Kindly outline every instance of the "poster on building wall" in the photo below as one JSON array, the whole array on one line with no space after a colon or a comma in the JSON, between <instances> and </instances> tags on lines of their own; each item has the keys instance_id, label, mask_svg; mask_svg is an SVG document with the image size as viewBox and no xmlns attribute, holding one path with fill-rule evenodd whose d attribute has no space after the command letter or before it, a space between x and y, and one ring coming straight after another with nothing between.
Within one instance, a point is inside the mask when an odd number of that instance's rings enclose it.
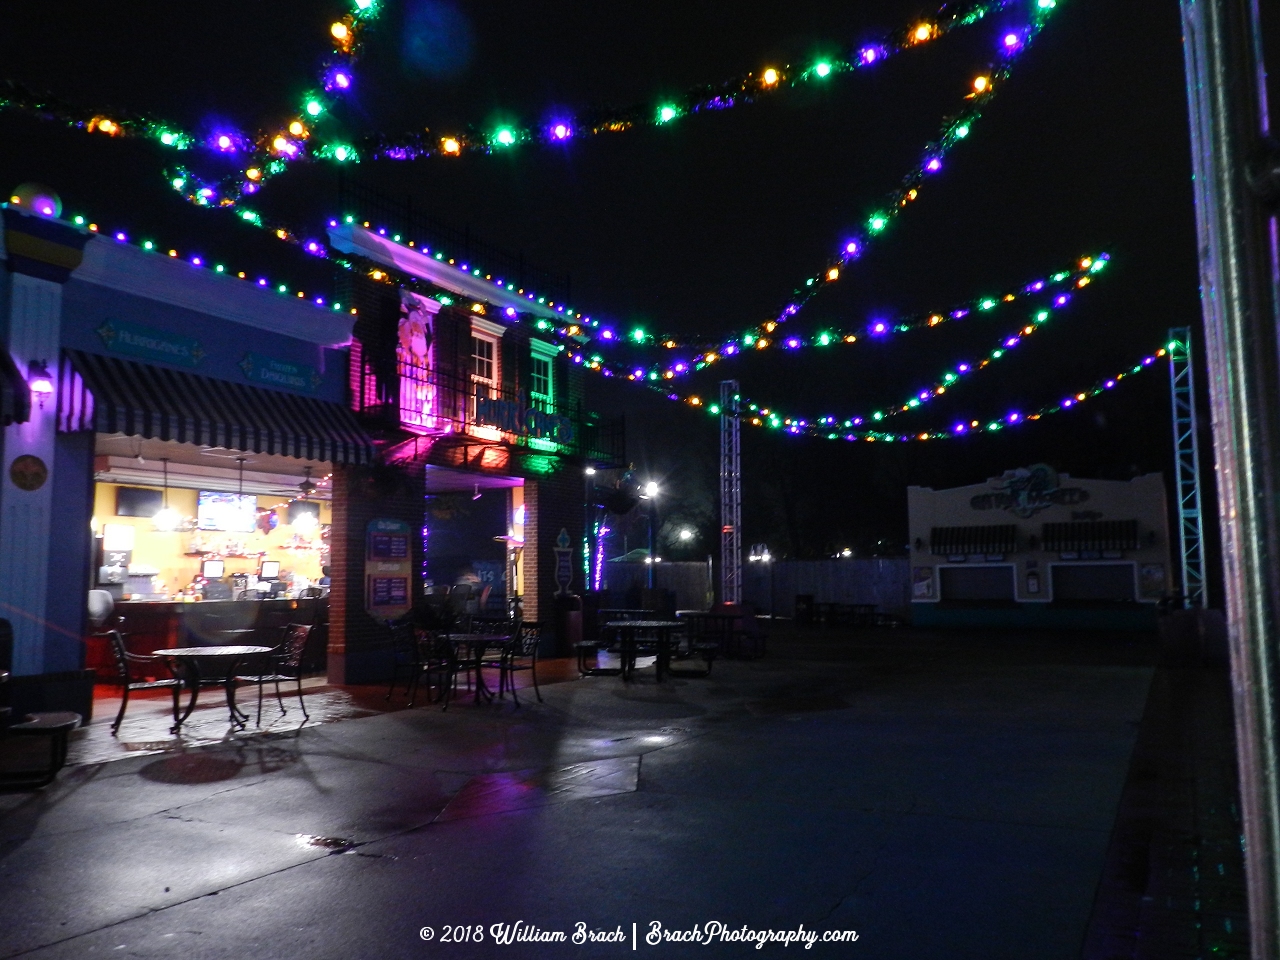
<instances>
[{"instance_id":1,"label":"poster on building wall","mask_svg":"<svg viewBox=\"0 0 1280 960\"><path fill-rule=\"evenodd\" d=\"M562 528L557 537L554 553L555 557L555 580L557 588L555 596L569 596L573 569L571 540L566 528Z\"/></svg>"},{"instance_id":2,"label":"poster on building wall","mask_svg":"<svg viewBox=\"0 0 1280 960\"><path fill-rule=\"evenodd\" d=\"M400 294L400 313L398 327L397 360L400 383L400 420L402 424L430 429L437 427L438 409L438 388L435 382L435 352L434 315L441 308L438 301L401 289Z\"/></svg>"},{"instance_id":3,"label":"poster on building wall","mask_svg":"<svg viewBox=\"0 0 1280 960\"><path fill-rule=\"evenodd\" d=\"M934 598L934 568L927 566L913 567L912 584L912 599L917 600L929 600Z\"/></svg>"},{"instance_id":4,"label":"poster on building wall","mask_svg":"<svg viewBox=\"0 0 1280 960\"><path fill-rule=\"evenodd\" d=\"M397 619L408 612L412 603L410 585L412 581L410 534L411 530L407 522L390 519L374 519L367 525L365 563L366 611L377 620Z\"/></svg>"}]
</instances>

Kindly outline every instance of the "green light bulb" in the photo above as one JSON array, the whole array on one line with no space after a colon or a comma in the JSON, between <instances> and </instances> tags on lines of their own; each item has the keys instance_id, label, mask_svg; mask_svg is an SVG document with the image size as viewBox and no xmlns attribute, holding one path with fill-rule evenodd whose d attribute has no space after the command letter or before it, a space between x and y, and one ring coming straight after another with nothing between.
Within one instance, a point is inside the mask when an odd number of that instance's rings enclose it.
<instances>
[{"instance_id":1,"label":"green light bulb","mask_svg":"<svg viewBox=\"0 0 1280 960\"><path fill-rule=\"evenodd\" d=\"M646 335L643 329L637 328L632 333L632 338L638 343L642 343L645 339Z\"/></svg>"},{"instance_id":2,"label":"green light bulb","mask_svg":"<svg viewBox=\"0 0 1280 960\"><path fill-rule=\"evenodd\" d=\"M678 112L675 107L668 105L663 105L658 112L658 123L667 123L677 118Z\"/></svg>"},{"instance_id":3,"label":"green light bulb","mask_svg":"<svg viewBox=\"0 0 1280 960\"><path fill-rule=\"evenodd\" d=\"M878 411L873 414L873 419L878 421L883 419L884 416L882 412Z\"/></svg>"},{"instance_id":4,"label":"green light bulb","mask_svg":"<svg viewBox=\"0 0 1280 960\"><path fill-rule=\"evenodd\" d=\"M825 346L831 342L831 338L829 334L825 332L819 335L818 341L820 345Z\"/></svg>"},{"instance_id":5,"label":"green light bulb","mask_svg":"<svg viewBox=\"0 0 1280 960\"><path fill-rule=\"evenodd\" d=\"M1048 319L1049 315L1048 311L1044 311L1042 310L1036 314L1035 318L1037 322L1044 322Z\"/></svg>"},{"instance_id":6,"label":"green light bulb","mask_svg":"<svg viewBox=\"0 0 1280 960\"><path fill-rule=\"evenodd\" d=\"M515 144L515 134L510 128L502 128L497 133L495 138L498 143L504 146L509 146Z\"/></svg>"},{"instance_id":7,"label":"green light bulb","mask_svg":"<svg viewBox=\"0 0 1280 960\"><path fill-rule=\"evenodd\" d=\"M318 117L323 110L323 107L321 103L315 100L311 100L306 103L305 109L307 114L312 117Z\"/></svg>"},{"instance_id":8,"label":"green light bulb","mask_svg":"<svg viewBox=\"0 0 1280 960\"><path fill-rule=\"evenodd\" d=\"M717 404L713 404L708 407L709 413L714 414L720 414L720 408Z\"/></svg>"},{"instance_id":9,"label":"green light bulb","mask_svg":"<svg viewBox=\"0 0 1280 960\"><path fill-rule=\"evenodd\" d=\"M83 225L85 222L85 218L78 215L74 217L74 222L78 225Z\"/></svg>"},{"instance_id":10,"label":"green light bulb","mask_svg":"<svg viewBox=\"0 0 1280 960\"><path fill-rule=\"evenodd\" d=\"M955 129L955 134L957 138L963 138L967 137L970 131L970 128L968 124L964 124Z\"/></svg>"},{"instance_id":11,"label":"green light bulb","mask_svg":"<svg viewBox=\"0 0 1280 960\"><path fill-rule=\"evenodd\" d=\"M814 68L814 72L821 78L827 77L831 71L831 65L826 62L819 62Z\"/></svg>"},{"instance_id":12,"label":"green light bulb","mask_svg":"<svg viewBox=\"0 0 1280 960\"><path fill-rule=\"evenodd\" d=\"M184 187L185 183L185 179L180 177L175 177L171 182L172 186L176 189L180 190Z\"/></svg>"},{"instance_id":13,"label":"green light bulb","mask_svg":"<svg viewBox=\"0 0 1280 960\"><path fill-rule=\"evenodd\" d=\"M152 241L147 240L143 244L144 249L149 250L154 249L154 245Z\"/></svg>"},{"instance_id":14,"label":"green light bulb","mask_svg":"<svg viewBox=\"0 0 1280 960\"><path fill-rule=\"evenodd\" d=\"M997 359L1003 356L1003 350L996 350L992 352L992 357Z\"/></svg>"},{"instance_id":15,"label":"green light bulb","mask_svg":"<svg viewBox=\"0 0 1280 960\"><path fill-rule=\"evenodd\" d=\"M992 309L995 305L995 301L990 299L981 301L980 308L983 310L988 310Z\"/></svg>"},{"instance_id":16,"label":"green light bulb","mask_svg":"<svg viewBox=\"0 0 1280 960\"><path fill-rule=\"evenodd\" d=\"M869 229L873 232L880 232L887 226L887 219L884 215L878 214L871 217L868 222Z\"/></svg>"}]
</instances>

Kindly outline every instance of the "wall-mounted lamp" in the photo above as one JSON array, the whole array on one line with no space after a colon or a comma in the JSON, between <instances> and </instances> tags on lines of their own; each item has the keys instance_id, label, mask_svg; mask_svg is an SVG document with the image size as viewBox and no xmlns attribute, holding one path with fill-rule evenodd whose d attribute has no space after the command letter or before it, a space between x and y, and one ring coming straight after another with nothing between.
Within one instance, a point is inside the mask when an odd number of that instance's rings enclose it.
<instances>
[{"instance_id":1,"label":"wall-mounted lamp","mask_svg":"<svg viewBox=\"0 0 1280 960\"><path fill-rule=\"evenodd\" d=\"M27 380L30 391L36 399L40 408L44 407L45 401L54 391L53 382L45 361L40 360L29 362Z\"/></svg>"}]
</instances>

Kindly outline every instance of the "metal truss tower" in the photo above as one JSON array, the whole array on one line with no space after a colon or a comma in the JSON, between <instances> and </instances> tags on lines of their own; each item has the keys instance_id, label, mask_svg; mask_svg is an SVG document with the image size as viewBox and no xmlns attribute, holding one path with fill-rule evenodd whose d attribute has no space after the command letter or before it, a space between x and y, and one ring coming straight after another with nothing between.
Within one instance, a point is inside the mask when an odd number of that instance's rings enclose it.
<instances>
[{"instance_id":1,"label":"metal truss tower","mask_svg":"<svg viewBox=\"0 0 1280 960\"><path fill-rule=\"evenodd\" d=\"M740 421L739 408L740 397L738 380L727 380L720 383L720 457L721 533L721 602L737 604L742 602L741 495Z\"/></svg>"},{"instance_id":2,"label":"metal truss tower","mask_svg":"<svg viewBox=\"0 0 1280 960\"><path fill-rule=\"evenodd\" d=\"M1197 420L1191 345L1191 332L1189 326L1169 329L1167 348L1170 364L1170 377L1176 469L1176 483L1180 541L1182 586L1185 605L1190 608L1204 608L1207 604L1205 581L1199 452L1196 425Z\"/></svg>"}]
</instances>

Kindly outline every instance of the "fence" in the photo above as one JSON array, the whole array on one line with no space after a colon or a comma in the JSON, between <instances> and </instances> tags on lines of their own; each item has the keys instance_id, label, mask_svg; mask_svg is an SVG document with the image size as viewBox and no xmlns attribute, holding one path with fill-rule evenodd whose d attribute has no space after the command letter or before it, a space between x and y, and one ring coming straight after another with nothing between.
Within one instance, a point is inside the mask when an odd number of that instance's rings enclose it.
<instances>
[{"instance_id":1,"label":"fence","mask_svg":"<svg viewBox=\"0 0 1280 960\"><path fill-rule=\"evenodd\" d=\"M816 601L855 604L874 604L880 613L908 616L910 601L910 564L907 558L867 559L850 558L816 561L776 561L768 563L748 563L744 565L744 601L755 606L761 612L786 617L793 617L796 594L812 595Z\"/></svg>"},{"instance_id":2,"label":"fence","mask_svg":"<svg viewBox=\"0 0 1280 960\"><path fill-rule=\"evenodd\" d=\"M677 562L663 561L653 567L654 588L674 592L676 609L707 609L714 600L710 565L705 562ZM605 566L603 587L620 603L628 595L639 596L639 591L647 585L649 566L645 563L610 561Z\"/></svg>"}]
</instances>

